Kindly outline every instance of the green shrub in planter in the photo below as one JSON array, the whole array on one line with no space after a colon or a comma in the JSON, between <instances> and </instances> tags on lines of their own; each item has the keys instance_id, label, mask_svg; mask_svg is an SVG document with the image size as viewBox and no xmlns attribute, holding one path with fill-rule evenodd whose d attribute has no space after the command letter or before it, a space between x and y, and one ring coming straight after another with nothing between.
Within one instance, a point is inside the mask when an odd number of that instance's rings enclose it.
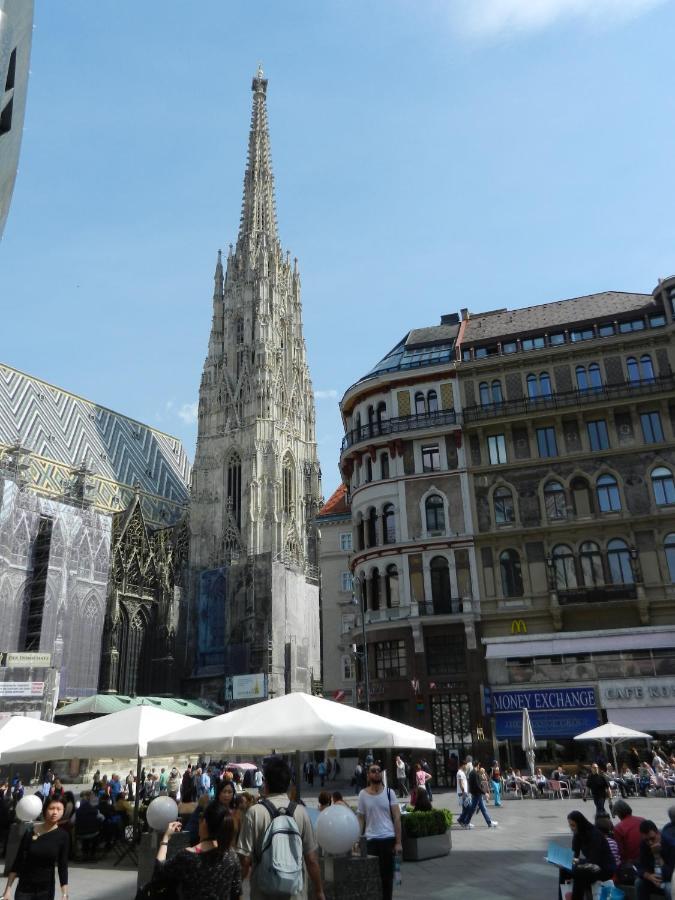
<instances>
[{"instance_id":1,"label":"green shrub in planter","mask_svg":"<svg viewBox=\"0 0 675 900\"><path fill-rule=\"evenodd\" d=\"M445 834L452 821L452 815L449 811L437 809L425 812L419 811L414 811L402 817L403 836L409 838L419 838Z\"/></svg>"}]
</instances>

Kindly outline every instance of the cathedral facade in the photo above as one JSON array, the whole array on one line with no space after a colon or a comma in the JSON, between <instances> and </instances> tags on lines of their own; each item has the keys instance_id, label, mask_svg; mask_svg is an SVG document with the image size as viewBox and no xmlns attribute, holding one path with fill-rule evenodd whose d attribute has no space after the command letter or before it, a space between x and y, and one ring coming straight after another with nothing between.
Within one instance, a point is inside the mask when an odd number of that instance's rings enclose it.
<instances>
[{"instance_id":1,"label":"cathedral facade","mask_svg":"<svg viewBox=\"0 0 675 900\"><path fill-rule=\"evenodd\" d=\"M292 690L311 690L312 681L320 678L319 597L315 530L313 521L321 502L320 472L315 439L315 406L302 329L301 282L297 263L281 247L277 227L266 102L267 82L260 69L253 81L253 105L239 235L224 264L219 251L215 273L212 326L199 394L197 446L193 471L190 525L190 592L192 609L189 633L193 688L215 700L221 699L225 676L265 674L270 697Z\"/></svg>"}]
</instances>

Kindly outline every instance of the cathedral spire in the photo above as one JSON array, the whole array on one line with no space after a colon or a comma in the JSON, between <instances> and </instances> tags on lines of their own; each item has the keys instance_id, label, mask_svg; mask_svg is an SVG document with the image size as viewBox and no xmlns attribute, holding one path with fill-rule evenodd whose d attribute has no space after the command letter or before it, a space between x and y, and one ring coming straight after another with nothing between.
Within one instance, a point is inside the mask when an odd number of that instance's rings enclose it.
<instances>
[{"instance_id":1,"label":"cathedral spire","mask_svg":"<svg viewBox=\"0 0 675 900\"><path fill-rule=\"evenodd\" d=\"M271 164L270 144L266 102L267 80L260 65L252 83L253 101L247 163L244 181L244 189L239 233L237 243L237 250L243 249L243 244L247 241L250 249L254 248L261 239L271 245L277 244L278 240L274 193L274 182Z\"/></svg>"}]
</instances>

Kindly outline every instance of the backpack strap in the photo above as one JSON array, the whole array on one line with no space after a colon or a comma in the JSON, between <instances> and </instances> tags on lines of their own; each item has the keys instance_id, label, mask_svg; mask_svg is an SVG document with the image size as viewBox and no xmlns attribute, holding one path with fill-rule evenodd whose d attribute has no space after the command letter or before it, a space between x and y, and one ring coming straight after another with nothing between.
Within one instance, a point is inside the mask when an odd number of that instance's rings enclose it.
<instances>
[{"instance_id":1,"label":"backpack strap","mask_svg":"<svg viewBox=\"0 0 675 900\"><path fill-rule=\"evenodd\" d=\"M261 798L258 802L267 810L273 820L275 818L280 814L279 808L278 810L267 798Z\"/></svg>"}]
</instances>

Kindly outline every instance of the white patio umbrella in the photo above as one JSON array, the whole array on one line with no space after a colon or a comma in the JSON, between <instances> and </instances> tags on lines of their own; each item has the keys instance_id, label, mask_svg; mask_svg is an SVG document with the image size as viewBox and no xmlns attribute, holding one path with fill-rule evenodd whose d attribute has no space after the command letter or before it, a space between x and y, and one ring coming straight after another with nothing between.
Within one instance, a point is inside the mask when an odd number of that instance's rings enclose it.
<instances>
[{"instance_id":1,"label":"white patio umbrella","mask_svg":"<svg viewBox=\"0 0 675 900\"><path fill-rule=\"evenodd\" d=\"M65 730L65 726L52 723L19 715L15 715L8 718L0 723L0 762L4 763L13 762L12 749L22 745L29 741L42 739L57 732Z\"/></svg>"},{"instance_id":2,"label":"white patio umbrella","mask_svg":"<svg viewBox=\"0 0 675 900\"><path fill-rule=\"evenodd\" d=\"M110 757L135 758L137 762L137 788L135 798L134 825L138 818L139 794L142 759L147 756L149 743L160 736L183 730L188 726L199 724L199 720L179 714L147 706L140 705L68 727L61 728L56 732L41 739L30 741L11 751L11 761L16 762L30 762L60 759Z\"/></svg>"},{"instance_id":3,"label":"white patio umbrella","mask_svg":"<svg viewBox=\"0 0 675 900\"><path fill-rule=\"evenodd\" d=\"M335 750L349 748L393 748L434 749L436 745L435 735L368 712L300 692L295 692L230 712L171 735L166 735L150 742L149 752L156 755L191 751L215 754L224 752L264 754L273 750L284 753L300 751Z\"/></svg>"},{"instance_id":4,"label":"white patio umbrella","mask_svg":"<svg viewBox=\"0 0 675 900\"><path fill-rule=\"evenodd\" d=\"M532 726L528 708L524 707L522 711L522 724L521 745L526 754L527 759L530 770L531 776L534 777L535 765L535 757L536 741Z\"/></svg>"},{"instance_id":5,"label":"white patio umbrella","mask_svg":"<svg viewBox=\"0 0 675 900\"><path fill-rule=\"evenodd\" d=\"M653 736L626 727L609 722L605 724L583 733L574 737L574 740L591 740L608 742L611 746L614 762L614 768L618 772L618 766L616 752L616 746L620 743L631 740L644 739L651 740Z\"/></svg>"}]
</instances>

